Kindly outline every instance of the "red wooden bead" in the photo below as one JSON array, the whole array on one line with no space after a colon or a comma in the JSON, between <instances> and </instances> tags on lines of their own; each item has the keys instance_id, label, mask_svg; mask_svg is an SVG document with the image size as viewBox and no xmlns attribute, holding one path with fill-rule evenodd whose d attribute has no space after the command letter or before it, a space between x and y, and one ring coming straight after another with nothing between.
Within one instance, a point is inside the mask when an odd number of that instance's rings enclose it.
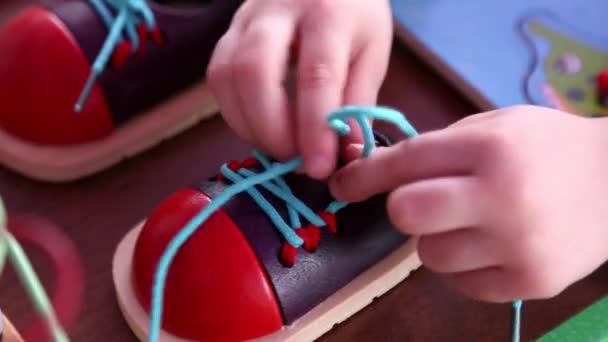
<instances>
[{"instance_id":1,"label":"red wooden bead","mask_svg":"<svg viewBox=\"0 0 608 342\"><path fill-rule=\"evenodd\" d=\"M598 73L596 80L598 89L602 95L607 96L608 96L608 69L604 69Z\"/></svg>"}]
</instances>

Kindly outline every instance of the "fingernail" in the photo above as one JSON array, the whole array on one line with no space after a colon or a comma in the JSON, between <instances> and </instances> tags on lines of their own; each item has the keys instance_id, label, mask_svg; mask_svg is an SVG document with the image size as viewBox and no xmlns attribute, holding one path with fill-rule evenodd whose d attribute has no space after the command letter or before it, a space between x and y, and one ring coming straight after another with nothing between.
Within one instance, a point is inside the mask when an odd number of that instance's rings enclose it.
<instances>
[{"instance_id":1,"label":"fingernail","mask_svg":"<svg viewBox=\"0 0 608 342\"><path fill-rule=\"evenodd\" d=\"M359 144L350 144L346 146L345 146L341 154L341 159L344 164L347 164L361 157L363 149L363 145Z\"/></svg>"},{"instance_id":2,"label":"fingernail","mask_svg":"<svg viewBox=\"0 0 608 342\"><path fill-rule=\"evenodd\" d=\"M363 152L364 146L363 144L350 144L347 148L348 153L356 156L356 157L360 157L361 156Z\"/></svg>"}]
</instances>

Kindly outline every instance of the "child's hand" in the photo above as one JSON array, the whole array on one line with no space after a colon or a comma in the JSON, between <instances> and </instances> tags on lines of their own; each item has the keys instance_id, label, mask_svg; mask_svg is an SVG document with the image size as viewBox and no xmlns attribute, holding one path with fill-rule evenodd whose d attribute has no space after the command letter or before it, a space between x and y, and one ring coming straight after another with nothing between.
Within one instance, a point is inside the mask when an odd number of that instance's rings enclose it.
<instances>
[{"instance_id":1,"label":"child's hand","mask_svg":"<svg viewBox=\"0 0 608 342\"><path fill-rule=\"evenodd\" d=\"M335 132L330 129L326 121L327 114L345 104L374 105L388 65L392 34L392 23L389 1L382 0L247 0L237 13L229 30L218 44L208 70L208 79L221 107L224 119L243 139L276 158L281 160L300 155L304 157L304 172L315 178L325 178L334 171L338 152L338 140ZM297 103L289 103L284 87L290 58L297 59Z\"/></svg>"},{"instance_id":2,"label":"child's hand","mask_svg":"<svg viewBox=\"0 0 608 342\"><path fill-rule=\"evenodd\" d=\"M513 300L552 297L597 268L608 259L608 119L588 119L544 108L520 106L469 117L443 130L427 133L374 153L367 159L355 160L337 172L331 182L331 190L341 200L358 201L377 193L391 192L387 203L389 216L396 227L405 233L420 235L419 254L423 262L429 269L446 274L456 287L464 293L475 298L500 302Z\"/></svg>"}]
</instances>

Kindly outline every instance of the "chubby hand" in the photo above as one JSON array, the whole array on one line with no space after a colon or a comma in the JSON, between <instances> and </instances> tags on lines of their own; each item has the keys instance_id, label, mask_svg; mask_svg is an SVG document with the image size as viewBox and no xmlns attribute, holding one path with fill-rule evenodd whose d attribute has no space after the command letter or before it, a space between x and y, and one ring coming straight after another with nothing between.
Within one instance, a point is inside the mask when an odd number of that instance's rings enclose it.
<instances>
[{"instance_id":1,"label":"chubby hand","mask_svg":"<svg viewBox=\"0 0 608 342\"><path fill-rule=\"evenodd\" d=\"M326 122L326 115L345 104L362 105L375 105L378 92L387 70L392 38L392 21L389 0L246 0L236 14L229 30L218 43L208 69L208 81L221 106L223 118L242 139L279 160L283 160L301 155L304 161L303 171L313 178L326 178L335 170L339 145L337 135ZM296 62L295 102L291 100L285 89L288 68L292 60ZM362 140L359 134L353 137L354 141Z\"/></svg>"},{"instance_id":2,"label":"chubby hand","mask_svg":"<svg viewBox=\"0 0 608 342\"><path fill-rule=\"evenodd\" d=\"M419 236L419 256L427 268L447 276L454 286L467 295L482 300L502 302L518 299L537 299L555 296L571 284L589 274L608 259L608 119L588 119L540 107L518 106L469 117L445 129L423 134L388 148L378 149L369 158L354 160L336 173L331 180L331 190L339 200L360 201L379 193L390 192L387 204L389 217L397 228L405 233ZM356 152L357 146L351 145L351 153Z\"/></svg>"}]
</instances>

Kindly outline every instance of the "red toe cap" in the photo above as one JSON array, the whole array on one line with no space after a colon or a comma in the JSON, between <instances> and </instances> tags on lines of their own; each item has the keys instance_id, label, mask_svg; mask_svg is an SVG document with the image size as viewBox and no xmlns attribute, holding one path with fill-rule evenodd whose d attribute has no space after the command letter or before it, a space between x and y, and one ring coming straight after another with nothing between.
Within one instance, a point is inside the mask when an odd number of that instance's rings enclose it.
<instances>
[{"instance_id":1,"label":"red toe cap","mask_svg":"<svg viewBox=\"0 0 608 342\"><path fill-rule=\"evenodd\" d=\"M225 212L218 210L191 237L182 247L173 260L166 280L163 314L163 329L177 336L198 341L236 341L247 340L267 335L283 327L281 314L272 286L254 252L242 234ZM168 243L187 222L202 208L210 203L210 198L197 191L188 189L176 192L149 216L136 244L133 264L135 289L143 306L149 311L152 283L158 262Z\"/></svg>"},{"instance_id":2,"label":"red toe cap","mask_svg":"<svg viewBox=\"0 0 608 342\"><path fill-rule=\"evenodd\" d=\"M30 7L19 14L0 31L0 125L4 129L16 136L34 143L51 144L71 144L87 142L101 138L109 134L113 128L112 118L100 86L94 85L89 99L82 112L76 113L73 108L90 72L89 63L69 31L55 15L47 10L37 7Z\"/></svg>"}]
</instances>

